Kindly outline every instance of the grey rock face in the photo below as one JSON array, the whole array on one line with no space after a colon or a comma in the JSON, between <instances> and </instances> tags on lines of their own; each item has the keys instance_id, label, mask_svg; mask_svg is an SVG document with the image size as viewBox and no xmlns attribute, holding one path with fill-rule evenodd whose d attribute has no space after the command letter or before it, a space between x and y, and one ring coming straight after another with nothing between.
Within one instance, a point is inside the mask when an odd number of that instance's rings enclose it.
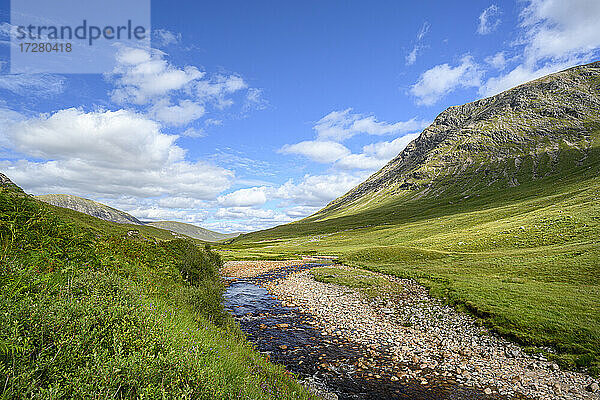
<instances>
[{"instance_id":1,"label":"grey rock face","mask_svg":"<svg viewBox=\"0 0 600 400\"><path fill-rule=\"evenodd\" d=\"M5 174L1 173L0 174L0 187L10 189L14 191L22 193L23 192L21 188L14 184Z\"/></svg>"},{"instance_id":2,"label":"grey rock face","mask_svg":"<svg viewBox=\"0 0 600 400\"><path fill-rule=\"evenodd\" d=\"M5 175L1 173L0 174L0 185L5 186L3 185L12 184L12 181Z\"/></svg>"}]
</instances>

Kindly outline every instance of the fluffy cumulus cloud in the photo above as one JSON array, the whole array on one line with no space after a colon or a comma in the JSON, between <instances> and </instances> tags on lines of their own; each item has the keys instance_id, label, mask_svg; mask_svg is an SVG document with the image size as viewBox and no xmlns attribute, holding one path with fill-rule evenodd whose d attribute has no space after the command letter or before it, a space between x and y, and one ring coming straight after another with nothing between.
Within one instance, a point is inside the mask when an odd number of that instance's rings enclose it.
<instances>
[{"instance_id":1,"label":"fluffy cumulus cloud","mask_svg":"<svg viewBox=\"0 0 600 400\"><path fill-rule=\"evenodd\" d=\"M150 109L150 114L155 120L163 122L168 125L173 125L177 126L186 125L193 121L197 120L205 114L205 108L201 105L190 100L181 100L177 105L173 105L166 99L155 103Z\"/></svg>"},{"instance_id":2,"label":"fluffy cumulus cloud","mask_svg":"<svg viewBox=\"0 0 600 400\"><path fill-rule=\"evenodd\" d=\"M80 109L67 109L51 114L15 122L3 127L3 134L7 139L7 145L22 158L2 162L2 167L15 181L35 193L49 193L64 192L98 198L109 197L132 196L140 199L167 196L187 196L199 199L214 199L222 191L229 187L233 178L231 171L199 161L193 162L186 159L186 151L176 144L177 136L163 134L158 123L134 112L125 110L86 112Z\"/></svg>"},{"instance_id":3,"label":"fluffy cumulus cloud","mask_svg":"<svg viewBox=\"0 0 600 400\"><path fill-rule=\"evenodd\" d=\"M479 17L479 22L477 32L482 35L490 34L496 30L499 25L501 21L500 16L501 12L498 6L493 4L483 10Z\"/></svg>"},{"instance_id":4,"label":"fluffy cumulus cloud","mask_svg":"<svg viewBox=\"0 0 600 400\"><path fill-rule=\"evenodd\" d=\"M367 145L363 147L363 152L366 154L381 160L389 161L398 155L410 142L418 137L420 133L416 133L408 134L390 141L379 142Z\"/></svg>"},{"instance_id":5,"label":"fluffy cumulus cloud","mask_svg":"<svg viewBox=\"0 0 600 400\"><path fill-rule=\"evenodd\" d=\"M334 111L321 118L314 126L317 136L316 140L305 141L290 145L285 145L278 151L285 154L297 154L319 163L332 164L334 168L344 170L352 170L373 171L379 169L400 152L417 134L406 134L407 131L419 130L427 126L428 122L415 119L393 123L381 122L374 117L353 113L351 108L341 111ZM383 135L400 134L403 135L391 141L379 142L364 146L362 153L352 153L345 145L338 143L359 134L379 136Z\"/></svg>"},{"instance_id":6,"label":"fluffy cumulus cloud","mask_svg":"<svg viewBox=\"0 0 600 400\"><path fill-rule=\"evenodd\" d=\"M274 193L275 197L286 200L289 202L305 206L322 206L345 193L363 181L369 175L364 173L356 174L342 172L336 174L314 175L305 175L298 183L291 179L276 189Z\"/></svg>"},{"instance_id":7,"label":"fluffy cumulus cloud","mask_svg":"<svg viewBox=\"0 0 600 400\"><path fill-rule=\"evenodd\" d=\"M455 66L451 66L447 63L438 65L424 72L416 83L410 88L410 93L415 96L417 100L417 104L424 105L432 105L449 93L457 88L480 87L483 73L481 69L475 62L471 56L467 55L462 57L459 64Z\"/></svg>"},{"instance_id":8,"label":"fluffy cumulus cloud","mask_svg":"<svg viewBox=\"0 0 600 400\"><path fill-rule=\"evenodd\" d=\"M250 88L241 76L234 74L222 74L210 75L194 66L177 67L168 62L165 53L155 49L149 51L142 49L124 47L117 52L117 66L106 78L116 86L111 92L111 99L117 104L126 106L132 105L141 107L153 118L168 125L184 126L204 116L209 106L222 110L235 104L233 96L245 91L245 96L241 96L240 103L244 111L264 108L266 102L262 97L262 90L255 88ZM161 37L170 38L169 33L161 32Z\"/></svg>"},{"instance_id":9,"label":"fluffy cumulus cloud","mask_svg":"<svg viewBox=\"0 0 600 400\"><path fill-rule=\"evenodd\" d=\"M112 92L112 100L119 104L131 103L140 105L148 103L158 98L162 98L174 91L188 89L191 83L205 76L205 73L200 71L195 66L186 66L182 68L178 68L168 63L163 53L157 50L150 52L143 49L131 48L122 48L117 54L117 65L112 75L108 76L113 80L116 87Z\"/></svg>"},{"instance_id":10,"label":"fluffy cumulus cloud","mask_svg":"<svg viewBox=\"0 0 600 400\"><path fill-rule=\"evenodd\" d=\"M489 56L485 58L485 62L494 68L498 70L503 70L506 66L507 61L505 56L505 52L501 51L491 56Z\"/></svg>"},{"instance_id":11,"label":"fluffy cumulus cloud","mask_svg":"<svg viewBox=\"0 0 600 400\"><path fill-rule=\"evenodd\" d=\"M521 39L512 44L518 55L513 58L520 61L502 74L491 77L483 84L479 90L480 95L485 96L493 95L527 81L579 64L591 61L597 55L600 44L600 35L598 35L598 21L600 21L600 2L593 0L573 0L569 1L555 0L531 0L521 12L520 33ZM500 66L504 69L506 63L496 55L485 60L495 67Z\"/></svg>"},{"instance_id":12,"label":"fluffy cumulus cloud","mask_svg":"<svg viewBox=\"0 0 600 400\"><path fill-rule=\"evenodd\" d=\"M279 151L284 154L298 154L320 163L332 163L350 154L350 150L343 145L339 143L331 141L305 141L294 144L283 146Z\"/></svg>"},{"instance_id":13,"label":"fluffy cumulus cloud","mask_svg":"<svg viewBox=\"0 0 600 400\"><path fill-rule=\"evenodd\" d=\"M353 113L351 108L340 111L333 111L326 115L317 122L314 127L318 140L325 140L342 141L362 133L372 135L401 134L424 128L428 123L424 121L420 121L415 118L406 121L402 121L394 123L380 122L373 116L367 116L357 113Z\"/></svg>"},{"instance_id":14,"label":"fluffy cumulus cloud","mask_svg":"<svg viewBox=\"0 0 600 400\"><path fill-rule=\"evenodd\" d=\"M218 203L226 207L243 207L263 205L267 202L267 195L266 193L268 189L265 187L253 187L251 188L246 188L238 190L218 198Z\"/></svg>"},{"instance_id":15,"label":"fluffy cumulus cloud","mask_svg":"<svg viewBox=\"0 0 600 400\"><path fill-rule=\"evenodd\" d=\"M558 60L566 60L574 56L588 54L600 46L600 36L598 32L598 21L600 21L600 2L593 0L532 0L522 13L522 21L521 26L526 29L525 36L526 45L525 52L526 64L533 64L538 61L548 58Z\"/></svg>"}]
</instances>

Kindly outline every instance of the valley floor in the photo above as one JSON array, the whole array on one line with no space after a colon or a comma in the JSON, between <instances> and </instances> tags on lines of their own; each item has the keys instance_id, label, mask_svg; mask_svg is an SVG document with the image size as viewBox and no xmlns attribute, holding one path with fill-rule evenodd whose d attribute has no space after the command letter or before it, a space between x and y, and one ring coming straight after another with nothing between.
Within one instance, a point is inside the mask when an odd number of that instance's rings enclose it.
<instances>
[{"instance_id":1,"label":"valley floor","mask_svg":"<svg viewBox=\"0 0 600 400\"><path fill-rule=\"evenodd\" d=\"M298 272L267 282L265 286L287 305L295 306L315 318L318 328L326 335L333 335L365 346L373 351L356 360L357 373L364 373L376 380L389 381L427 386L438 380L448 380L462 386L478 388L483 398L499 396L513 398L598 399L597 381L585 374L561 370L558 365L539 355L529 355L518 346L486 330L470 316L443 304L429 295L428 290L411 279L403 279L345 266L336 265ZM285 262L252 261L226 264L226 269L234 270L238 278L257 276L264 272L265 266L271 266L270 270L298 263L293 261ZM393 365L379 375L375 366L378 361L372 357L379 353L392 354Z\"/></svg>"}]
</instances>

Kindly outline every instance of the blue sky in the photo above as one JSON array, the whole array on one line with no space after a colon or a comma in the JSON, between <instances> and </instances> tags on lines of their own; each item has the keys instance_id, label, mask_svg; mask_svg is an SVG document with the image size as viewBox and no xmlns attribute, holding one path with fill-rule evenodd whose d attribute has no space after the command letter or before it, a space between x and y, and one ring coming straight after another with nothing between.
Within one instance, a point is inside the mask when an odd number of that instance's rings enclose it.
<instances>
[{"instance_id":1,"label":"blue sky","mask_svg":"<svg viewBox=\"0 0 600 400\"><path fill-rule=\"evenodd\" d=\"M7 74L10 24L7 0L1 0L0 52L4 74L0 75L0 169L31 194L71 193L107 203L145 220L179 220L221 231L248 231L277 225L307 216L356 185L391 159L446 107L485 97L551 72L596 59L600 45L597 23L600 19L600 2L589 0L471 1L458 2L340 1L271 1L177 2L152 1L152 51L124 47L118 52L116 68L103 74Z\"/></svg>"}]
</instances>

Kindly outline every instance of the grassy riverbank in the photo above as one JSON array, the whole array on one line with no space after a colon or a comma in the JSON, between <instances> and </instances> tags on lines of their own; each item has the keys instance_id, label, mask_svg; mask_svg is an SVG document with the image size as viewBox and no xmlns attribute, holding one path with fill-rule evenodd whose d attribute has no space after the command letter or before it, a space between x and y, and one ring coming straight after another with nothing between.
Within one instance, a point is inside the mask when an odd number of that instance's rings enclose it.
<instances>
[{"instance_id":1,"label":"grassy riverbank","mask_svg":"<svg viewBox=\"0 0 600 400\"><path fill-rule=\"evenodd\" d=\"M442 196L408 200L399 199L379 203L369 208L348 211L323 218L310 217L302 221L243 236L222 247L222 255L228 259L255 257L275 258L305 254L331 254L340 256L341 261L347 264L402 277L412 277L429 288L431 293L473 313L491 328L528 346L550 346L557 353L552 356L566 366L586 369L597 376L600 365L600 228L600 165L596 143L585 162L577 168L561 169L554 175L509 188L484 190L469 198L453 192Z\"/></svg>"},{"instance_id":2,"label":"grassy riverbank","mask_svg":"<svg viewBox=\"0 0 600 400\"><path fill-rule=\"evenodd\" d=\"M218 254L183 240L161 241L144 231L132 236L126 234L127 227L89 221L86 217L64 218L68 211L61 211L56 215L43 205L13 187L2 187L0 191L0 367L0 399L37 398L109 398L286 399L309 398L305 390L291 379L284 369L270 363L252 349L221 305L223 286L217 273L221 263Z\"/></svg>"}]
</instances>

